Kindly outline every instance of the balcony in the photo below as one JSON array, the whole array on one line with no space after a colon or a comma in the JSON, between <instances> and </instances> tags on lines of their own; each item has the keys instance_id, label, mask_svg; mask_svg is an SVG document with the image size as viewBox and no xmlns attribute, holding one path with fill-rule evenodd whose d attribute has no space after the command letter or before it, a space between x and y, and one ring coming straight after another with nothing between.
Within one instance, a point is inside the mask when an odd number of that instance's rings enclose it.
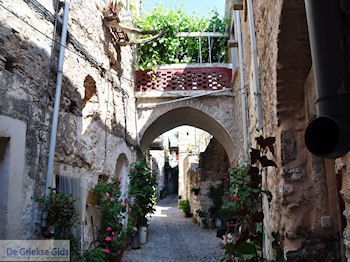
<instances>
[{"instance_id":1,"label":"balcony","mask_svg":"<svg viewBox=\"0 0 350 262\"><path fill-rule=\"evenodd\" d=\"M232 80L232 66L229 64L207 63L209 64L178 64L159 66L155 73L151 70L141 71L142 70L136 71L136 92L142 92L151 90L166 91L174 91L185 90L189 91L202 90L206 91L230 88Z\"/></svg>"}]
</instances>

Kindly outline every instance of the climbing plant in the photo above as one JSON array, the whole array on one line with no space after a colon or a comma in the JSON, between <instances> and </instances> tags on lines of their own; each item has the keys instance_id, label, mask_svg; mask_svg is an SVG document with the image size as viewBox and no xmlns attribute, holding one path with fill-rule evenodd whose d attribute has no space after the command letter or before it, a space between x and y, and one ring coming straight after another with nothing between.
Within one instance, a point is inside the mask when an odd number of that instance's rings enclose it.
<instances>
[{"instance_id":1,"label":"climbing plant","mask_svg":"<svg viewBox=\"0 0 350 262\"><path fill-rule=\"evenodd\" d=\"M189 15L180 7L173 10L168 10L163 6L159 6L143 17L136 19L135 24L138 27L147 30L157 30L165 32L164 35L151 42L140 45L137 50L138 56L138 67L142 70L164 64L185 63L195 63L199 62L199 43L198 38L188 37L177 37L177 32L204 32L206 31L225 32L228 26L228 21L220 18L217 12L213 11L206 17L199 17L195 15ZM226 62L227 39L218 39L212 39L212 59L216 62ZM208 38L202 37L202 48L203 62L208 62Z\"/></svg>"},{"instance_id":2,"label":"climbing plant","mask_svg":"<svg viewBox=\"0 0 350 262\"><path fill-rule=\"evenodd\" d=\"M131 209L129 219L135 227L143 226L147 226L147 220L146 216L155 212L154 206L156 201L157 180L156 176L148 166L146 156L143 156L140 161L135 162L131 164L130 177L130 184L129 191L130 195L133 199L130 205Z\"/></svg>"},{"instance_id":3,"label":"climbing plant","mask_svg":"<svg viewBox=\"0 0 350 262\"><path fill-rule=\"evenodd\" d=\"M262 184L262 172L265 167L276 167L275 162L268 158L269 154L274 155L274 146L275 138L271 137L267 138L260 137L256 138L257 144L257 148L252 148L250 155L250 162L238 165L229 170L228 186L228 190L224 199L224 203L220 211L222 216L227 224L228 230L226 236L226 242L224 247L227 256L224 259L224 261L250 261L267 261L263 256L262 246L263 236L263 221L264 217L262 205L262 200L264 193L267 197L268 201L271 201L272 196L270 192L263 189Z\"/></svg>"}]
</instances>

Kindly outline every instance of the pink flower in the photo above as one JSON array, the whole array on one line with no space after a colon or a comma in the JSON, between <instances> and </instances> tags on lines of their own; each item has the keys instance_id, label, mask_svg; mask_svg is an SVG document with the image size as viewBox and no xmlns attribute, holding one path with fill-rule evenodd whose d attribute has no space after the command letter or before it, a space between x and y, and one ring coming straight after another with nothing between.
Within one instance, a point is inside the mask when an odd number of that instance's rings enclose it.
<instances>
[{"instance_id":1,"label":"pink flower","mask_svg":"<svg viewBox=\"0 0 350 262\"><path fill-rule=\"evenodd\" d=\"M111 237L107 236L105 239L105 241L109 242L110 240L111 242Z\"/></svg>"},{"instance_id":2,"label":"pink flower","mask_svg":"<svg viewBox=\"0 0 350 262\"><path fill-rule=\"evenodd\" d=\"M129 200L128 197L124 197L126 198L123 200L128 201Z\"/></svg>"},{"instance_id":3,"label":"pink flower","mask_svg":"<svg viewBox=\"0 0 350 262\"><path fill-rule=\"evenodd\" d=\"M110 196L111 195L107 192L106 191L105 195L108 199Z\"/></svg>"},{"instance_id":4,"label":"pink flower","mask_svg":"<svg viewBox=\"0 0 350 262\"><path fill-rule=\"evenodd\" d=\"M122 177L118 177L119 182L121 182L122 181Z\"/></svg>"},{"instance_id":5,"label":"pink flower","mask_svg":"<svg viewBox=\"0 0 350 262\"><path fill-rule=\"evenodd\" d=\"M106 229L107 233L108 232L112 231L112 228L108 226Z\"/></svg>"},{"instance_id":6,"label":"pink flower","mask_svg":"<svg viewBox=\"0 0 350 262\"><path fill-rule=\"evenodd\" d=\"M112 233L113 237L115 234L114 230Z\"/></svg>"},{"instance_id":7,"label":"pink flower","mask_svg":"<svg viewBox=\"0 0 350 262\"><path fill-rule=\"evenodd\" d=\"M105 253L110 254L110 250L107 248L105 248L104 251Z\"/></svg>"},{"instance_id":8,"label":"pink flower","mask_svg":"<svg viewBox=\"0 0 350 262\"><path fill-rule=\"evenodd\" d=\"M238 200L239 199L237 194L234 194L233 196L233 200Z\"/></svg>"},{"instance_id":9,"label":"pink flower","mask_svg":"<svg viewBox=\"0 0 350 262\"><path fill-rule=\"evenodd\" d=\"M123 207L126 205L125 202L120 202L120 206L124 206Z\"/></svg>"}]
</instances>

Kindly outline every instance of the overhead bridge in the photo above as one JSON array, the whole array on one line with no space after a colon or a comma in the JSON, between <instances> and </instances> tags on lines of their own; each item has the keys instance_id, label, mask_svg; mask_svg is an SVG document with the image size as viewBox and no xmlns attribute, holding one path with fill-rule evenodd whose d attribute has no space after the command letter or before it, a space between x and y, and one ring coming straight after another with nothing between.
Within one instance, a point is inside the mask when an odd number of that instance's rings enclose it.
<instances>
[{"instance_id":1,"label":"overhead bridge","mask_svg":"<svg viewBox=\"0 0 350 262\"><path fill-rule=\"evenodd\" d=\"M233 142L237 137L237 133L233 118L234 114L232 85L237 73L232 68L231 64L213 63L206 64L178 64L166 65L159 67L155 70L136 71L135 95L137 100L137 125L140 141L140 145L142 149L146 149L156 137L169 130L178 126L185 125L190 125L205 130L214 136L224 147L229 157L233 156L234 145Z\"/></svg>"}]
</instances>

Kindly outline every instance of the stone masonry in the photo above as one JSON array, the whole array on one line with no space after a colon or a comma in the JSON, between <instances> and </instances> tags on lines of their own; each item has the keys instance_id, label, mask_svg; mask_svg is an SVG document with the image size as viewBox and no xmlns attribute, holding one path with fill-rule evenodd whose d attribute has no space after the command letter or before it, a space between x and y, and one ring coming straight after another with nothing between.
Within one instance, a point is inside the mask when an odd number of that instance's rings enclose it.
<instances>
[{"instance_id":1,"label":"stone masonry","mask_svg":"<svg viewBox=\"0 0 350 262\"><path fill-rule=\"evenodd\" d=\"M54 176L65 176L80 177L84 184L83 201L89 189L97 182L99 175L119 176L116 166L118 157L123 154L129 163L135 161L137 144L136 137L133 65L135 48L129 46L121 47L112 44L110 31L102 25L102 12L105 5L104 1L72 1L69 15L67 48L65 54L60 112L54 168ZM21 121L26 126L25 143L24 171L22 178L24 191L16 190L15 185L8 190L16 191L17 197L22 200L20 208L22 215L16 218L17 225L21 226L21 238L39 238L40 213L33 199L44 192L45 176L53 105L60 34L60 26L54 31L54 14L62 15L62 9L55 11L55 2L45 0L9 1L1 1L0 13L0 115ZM86 225L87 232L91 223L82 214L81 222ZM5 126L0 125L1 135ZM126 193L126 182L122 191ZM54 47L51 38L55 38Z\"/></svg>"},{"instance_id":2,"label":"stone masonry","mask_svg":"<svg viewBox=\"0 0 350 262\"><path fill-rule=\"evenodd\" d=\"M304 1L291 1L287 0L273 1L255 0L253 4L255 31L259 66L259 72L262 94L264 118L264 125L262 131L256 132L255 106L252 76L253 66L252 62L249 23L245 5L245 11L241 12L241 25L243 39L244 61L244 78L247 84L248 104L249 140L252 146L256 144L255 137L261 135L266 136L272 136L276 138L275 148L276 152L275 157L277 168L268 168L264 170L264 187L272 192L273 198L271 203L264 203L265 249L265 257L274 258L274 251L271 246L273 239L270 233L275 232L280 233L285 256L290 261L338 261L343 254L341 235L341 199L339 199L339 179L335 176L336 171L343 179L343 188L341 192L345 201L345 215L347 215L347 200L348 188L346 183L347 158L337 161L336 170L334 161L321 159L310 154L304 145L304 131L309 121L316 115L315 101L315 84L312 68ZM348 14L348 6L343 4L344 14ZM235 107L240 107L240 99L236 99ZM240 121L242 114L237 114L236 119ZM345 229L344 235L347 246L347 233ZM239 89L239 80L234 87Z\"/></svg>"}]
</instances>

